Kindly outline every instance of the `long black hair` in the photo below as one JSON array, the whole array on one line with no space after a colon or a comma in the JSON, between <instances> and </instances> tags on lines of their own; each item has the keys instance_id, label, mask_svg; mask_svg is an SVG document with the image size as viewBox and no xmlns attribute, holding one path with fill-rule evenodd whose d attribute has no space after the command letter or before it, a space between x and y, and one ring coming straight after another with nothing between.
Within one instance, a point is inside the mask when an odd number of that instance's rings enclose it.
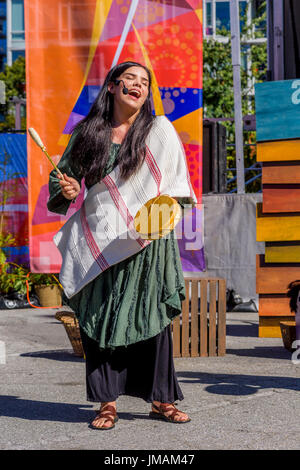
<instances>
[{"instance_id":1,"label":"long black hair","mask_svg":"<svg viewBox=\"0 0 300 470\"><path fill-rule=\"evenodd\" d=\"M110 82L114 82L124 71L130 67L136 66L144 68L147 72L149 79L149 92L146 100L132 125L131 125L118 153L117 163L119 163L120 175L125 181L142 165L146 152L145 140L151 128L155 117L152 113L150 97L151 77L150 71L145 67L138 63L129 61L117 65L110 70L97 97L91 107L88 115L73 128L73 134L75 130L74 141L72 146L71 157L73 163L78 169L82 177L85 177L86 185L91 185L97 182L101 177L106 164L108 160L112 134L112 124L114 101L114 97L108 90L107 86Z\"/></svg>"},{"instance_id":2,"label":"long black hair","mask_svg":"<svg viewBox=\"0 0 300 470\"><path fill-rule=\"evenodd\" d=\"M300 288L300 280L296 280L290 283L289 282L288 288L287 295L290 299L289 305L290 307L291 312L297 312L297 301Z\"/></svg>"}]
</instances>

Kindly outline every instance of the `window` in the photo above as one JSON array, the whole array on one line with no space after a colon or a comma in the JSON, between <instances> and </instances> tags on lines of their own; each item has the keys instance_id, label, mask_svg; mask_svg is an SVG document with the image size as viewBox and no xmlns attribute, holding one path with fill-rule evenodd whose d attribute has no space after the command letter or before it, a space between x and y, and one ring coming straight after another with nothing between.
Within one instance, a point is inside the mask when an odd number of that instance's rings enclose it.
<instances>
[{"instance_id":1,"label":"window","mask_svg":"<svg viewBox=\"0 0 300 470\"><path fill-rule=\"evenodd\" d=\"M245 17L247 5L247 2L245 1L240 1L240 17ZM245 26L245 21L241 20L243 21L240 21L240 28L243 28L241 27ZM249 8L251 8L251 6L249 3Z\"/></svg>"},{"instance_id":2,"label":"window","mask_svg":"<svg viewBox=\"0 0 300 470\"><path fill-rule=\"evenodd\" d=\"M6 18L6 1L0 1L0 18Z\"/></svg>"},{"instance_id":3,"label":"window","mask_svg":"<svg viewBox=\"0 0 300 470\"><path fill-rule=\"evenodd\" d=\"M265 19L261 21L255 26L255 31L257 32L259 36L261 36L266 37L267 23ZM254 16L258 17L262 16L263 13L265 9L263 7L262 1L255 0L257 1L254 2L254 6L253 10Z\"/></svg>"},{"instance_id":4,"label":"window","mask_svg":"<svg viewBox=\"0 0 300 470\"><path fill-rule=\"evenodd\" d=\"M23 0L12 0L12 40L25 40L24 21L24 7Z\"/></svg>"},{"instance_id":5,"label":"window","mask_svg":"<svg viewBox=\"0 0 300 470\"><path fill-rule=\"evenodd\" d=\"M220 38L222 34L218 34L218 32L223 30L230 31L230 4L229 0L225 1L221 0L205 0L205 16L204 20L205 30L205 36L211 36L215 35ZM245 24L245 19L247 4L250 12L247 16L249 20L251 15L252 5L251 0L239 0L240 12L240 19L241 17L240 25L241 31ZM265 26L263 24L258 28L261 29Z\"/></svg>"},{"instance_id":6,"label":"window","mask_svg":"<svg viewBox=\"0 0 300 470\"><path fill-rule=\"evenodd\" d=\"M0 54L1 56L6 55L6 39L0 39Z\"/></svg>"},{"instance_id":7,"label":"window","mask_svg":"<svg viewBox=\"0 0 300 470\"><path fill-rule=\"evenodd\" d=\"M0 37L6 37L6 20L0 18Z\"/></svg>"},{"instance_id":8,"label":"window","mask_svg":"<svg viewBox=\"0 0 300 470\"><path fill-rule=\"evenodd\" d=\"M211 35L213 34L212 19L212 7L211 3L207 3L206 8L206 35Z\"/></svg>"},{"instance_id":9,"label":"window","mask_svg":"<svg viewBox=\"0 0 300 470\"><path fill-rule=\"evenodd\" d=\"M25 51L23 50L12 50L12 63L17 59L18 59L19 56L25 57Z\"/></svg>"},{"instance_id":10,"label":"window","mask_svg":"<svg viewBox=\"0 0 300 470\"><path fill-rule=\"evenodd\" d=\"M229 2L227 1L219 1L221 2L216 2L216 29L221 30L224 28L227 30L230 30L230 9Z\"/></svg>"},{"instance_id":11,"label":"window","mask_svg":"<svg viewBox=\"0 0 300 470\"><path fill-rule=\"evenodd\" d=\"M224 28L228 31L230 30L230 5L228 1L217 1L216 4L216 28L220 30ZM240 17L244 16L246 12L247 2L245 1L241 1L239 2L240 8ZM245 23L242 19L240 22L240 27L241 29L244 25Z\"/></svg>"},{"instance_id":12,"label":"window","mask_svg":"<svg viewBox=\"0 0 300 470\"><path fill-rule=\"evenodd\" d=\"M241 48L241 66L246 72L248 67L248 63L249 57L248 59L249 50L249 46L246 45L242 45Z\"/></svg>"}]
</instances>

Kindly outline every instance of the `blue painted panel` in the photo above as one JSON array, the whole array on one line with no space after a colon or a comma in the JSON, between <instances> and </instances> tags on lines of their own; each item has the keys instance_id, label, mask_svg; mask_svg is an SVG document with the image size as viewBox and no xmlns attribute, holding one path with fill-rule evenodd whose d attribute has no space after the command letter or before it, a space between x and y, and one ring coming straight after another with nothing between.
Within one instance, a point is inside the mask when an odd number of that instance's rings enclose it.
<instances>
[{"instance_id":1,"label":"blue painted panel","mask_svg":"<svg viewBox=\"0 0 300 470\"><path fill-rule=\"evenodd\" d=\"M202 89L186 88L159 88L161 96L165 114L170 121L174 121L198 109L203 106Z\"/></svg>"},{"instance_id":2,"label":"blue painted panel","mask_svg":"<svg viewBox=\"0 0 300 470\"><path fill-rule=\"evenodd\" d=\"M21 177L27 177L27 148L26 146L27 138L26 134L11 134L7 133L3 134L0 133L0 167L3 169L0 173L0 183L6 179ZM5 172L6 176L5 179L3 164L4 166L5 153L11 156L9 163L6 166Z\"/></svg>"},{"instance_id":3,"label":"blue painted panel","mask_svg":"<svg viewBox=\"0 0 300 470\"><path fill-rule=\"evenodd\" d=\"M84 116L88 114L89 111L92 104L96 98L101 88L100 86L84 86L80 95L73 110L73 112L77 113Z\"/></svg>"},{"instance_id":4,"label":"blue painted panel","mask_svg":"<svg viewBox=\"0 0 300 470\"><path fill-rule=\"evenodd\" d=\"M256 137L257 141L265 141L280 140L300 138L300 79L280 81L260 83L255 85L256 117Z\"/></svg>"}]
</instances>

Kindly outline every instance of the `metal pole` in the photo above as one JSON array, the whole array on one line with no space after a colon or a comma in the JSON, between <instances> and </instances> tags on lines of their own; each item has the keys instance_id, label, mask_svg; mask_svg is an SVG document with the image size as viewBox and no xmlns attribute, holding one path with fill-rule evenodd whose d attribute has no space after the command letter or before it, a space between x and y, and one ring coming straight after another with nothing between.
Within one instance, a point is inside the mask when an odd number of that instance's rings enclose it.
<instances>
[{"instance_id":1,"label":"metal pole","mask_svg":"<svg viewBox=\"0 0 300 470\"><path fill-rule=\"evenodd\" d=\"M17 130L21 130L21 105L25 105L26 107L26 100L22 98L17 98L19 97L14 96L11 100L15 107L15 129Z\"/></svg>"},{"instance_id":2,"label":"metal pole","mask_svg":"<svg viewBox=\"0 0 300 470\"><path fill-rule=\"evenodd\" d=\"M241 92L240 69L241 65L240 52L240 29L239 6L239 0L230 0L230 14L231 36L232 63L233 69L234 106L235 126L236 157L237 179L237 193L245 193L244 157L243 144L243 122L242 113Z\"/></svg>"},{"instance_id":3,"label":"metal pole","mask_svg":"<svg viewBox=\"0 0 300 470\"><path fill-rule=\"evenodd\" d=\"M284 15L283 0L273 0L273 13L274 15L273 20L274 50L274 76L273 80L284 80L284 46L283 27Z\"/></svg>"},{"instance_id":4,"label":"metal pole","mask_svg":"<svg viewBox=\"0 0 300 470\"><path fill-rule=\"evenodd\" d=\"M204 0L203 3L203 21L202 19L203 23L203 38L206 39L206 19L207 15L206 10L206 1Z\"/></svg>"},{"instance_id":5,"label":"metal pole","mask_svg":"<svg viewBox=\"0 0 300 470\"><path fill-rule=\"evenodd\" d=\"M21 128L21 105L20 101L15 103L15 128L16 130L20 130Z\"/></svg>"},{"instance_id":6,"label":"metal pole","mask_svg":"<svg viewBox=\"0 0 300 470\"><path fill-rule=\"evenodd\" d=\"M271 0L267 0L267 54L267 80L272 82L273 78L273 62L274 64L273 57L273 33L272 35L273 29L273 5Z\"/></svg>"}]
</instances>

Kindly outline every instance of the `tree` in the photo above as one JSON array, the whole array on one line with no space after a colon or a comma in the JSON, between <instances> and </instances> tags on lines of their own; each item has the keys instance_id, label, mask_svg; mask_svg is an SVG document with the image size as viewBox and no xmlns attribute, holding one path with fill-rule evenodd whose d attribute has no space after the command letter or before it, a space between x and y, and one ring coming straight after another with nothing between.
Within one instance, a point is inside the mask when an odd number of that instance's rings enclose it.
<instances>
[{"instance_id":1,"label":"tree","mask_svg":"<svg viewBox=\"0 0 300 470\"><path fill-rule=\"evenodd\" d=\"M0 122L0 131L14 129L15 125L14 105L12 104L11 99L15 96L19 98L26 98L25 84L26 80L25 75L25 58L21 56L10 66L6 65L4 71L0 75L0 80L4 81L5 87L5 104L0 104L0 112L4 118L4 121ZM26 128L26 117L22 117L21 122L21 128L25 130Z\"/></svg>"}]
</instances>

